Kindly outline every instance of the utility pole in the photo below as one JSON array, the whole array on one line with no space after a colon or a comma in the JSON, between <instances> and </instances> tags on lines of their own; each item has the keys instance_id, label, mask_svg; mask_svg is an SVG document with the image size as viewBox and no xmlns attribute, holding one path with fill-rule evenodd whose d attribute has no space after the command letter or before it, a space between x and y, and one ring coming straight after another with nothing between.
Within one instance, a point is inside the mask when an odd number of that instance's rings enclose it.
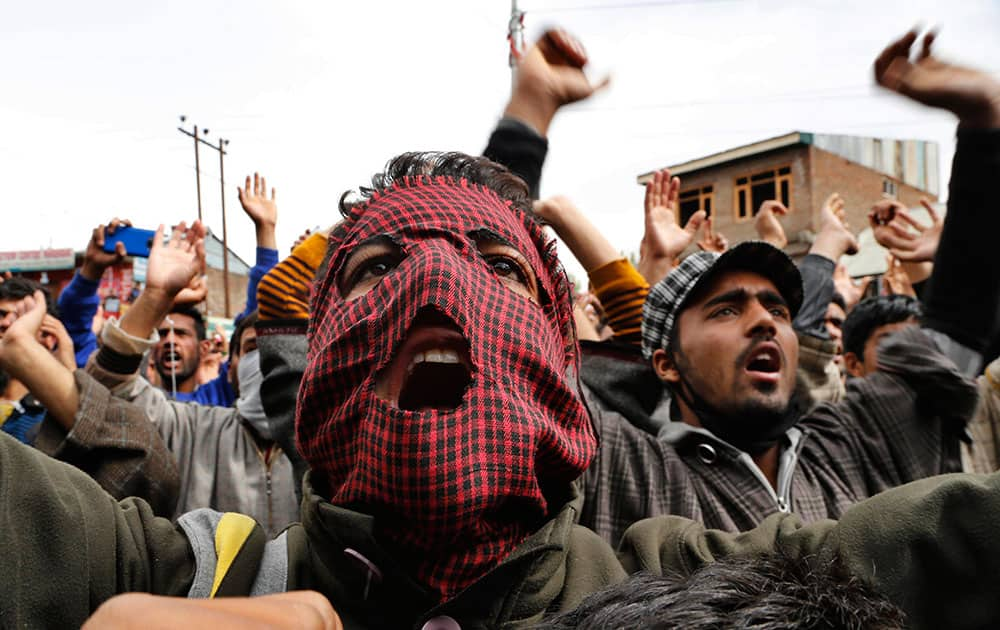
<instances>
[{"instance_id":1,"label":"utility pole","mask_svg":"<svg viewBox=\"0 0 1000 630\"><path fill-rule=\"evenodd\" d=\"M228 145L229 141L220 137L219 141L220 179L222 219L223 241L223 280L225 299L224 298L225 317L230 318L229 266L229 257L225 203L224 157L225 153L224 147Z\"/></svg>"},{"instance_id":2,"label":"utility pole","mask_svg":"<svg viewBox=\"0 0 1000 630\"><path fill-rule=\"evenodd\" d=\"M225 317L230 318L229 272L228 239L225 201L224 157L226 153L225 148L229 144L229 140L219 137L218 147L204 138L199 132L199 128L195 125L192 132L178 126L179 131L194 139L197 190L198 198L198 219L202 221L202 214L200 176L199 144L203 144L219 152L220 168L220 176L223 246L223 280ZM186 121L186 116L181 115L180 120L182 124ZM206 137L209 133L209 129L201 129Z\"/></svg>"},{"instance_id":3,"label":"utility pole","mask_svg":"<svg viewBox=\"0 0 1000 630\"><path fill-rule=\"evenodd\" d=\"M517 0L511 0L511 13L508 25L509 56L508 61L511 71L512 91L516 78L516 73L517 67L524 50L524 12L519 10L517 4Z\"/></svg>"},{"instance_id":4,"label":"utility pole","mask_svg":"<svg viewBox=\"0 0 1000 630\"><path fill-rule=\"evenodd\" d=\"M201 197L200 176L199 143L199 129L197 125L193 125L193 133L186 130L182 127L178 127L179 131L193 138L194 144L196 180L197 196L198 218L199 222L203 220ZM180 118L182 125L185 121L187 116L181 115Z\"/></svg>"}]
</instances>

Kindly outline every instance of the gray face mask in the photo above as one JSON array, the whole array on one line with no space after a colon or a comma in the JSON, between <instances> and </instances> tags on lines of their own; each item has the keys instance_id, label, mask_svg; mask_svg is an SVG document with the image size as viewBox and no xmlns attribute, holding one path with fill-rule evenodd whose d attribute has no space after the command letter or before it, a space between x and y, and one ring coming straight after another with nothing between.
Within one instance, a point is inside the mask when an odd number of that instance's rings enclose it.
<instances>
[{"instance_id":1,"label":"gray face mask","mask_svg":"<svg viewBox=\"0 0 1000 630\"><path fill-rule=\"evenodd\" d=\"M275 436L275 428L273 424L268 418L263 408L260 391L263 377L260 367L260 358L259 351L254 350L247 353L241 357L237 369L240 396L236 402L236 407L243 419L247 421L264 439L273 440Z\"/></svg>"}]
</instances>

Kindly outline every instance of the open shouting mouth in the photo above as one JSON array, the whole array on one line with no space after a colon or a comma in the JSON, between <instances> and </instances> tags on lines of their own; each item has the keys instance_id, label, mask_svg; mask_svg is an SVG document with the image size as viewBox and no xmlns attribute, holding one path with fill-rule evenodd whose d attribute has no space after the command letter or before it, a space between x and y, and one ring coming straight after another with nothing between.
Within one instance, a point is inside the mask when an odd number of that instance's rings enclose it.
<instances>
[{"instance_id":1,"label":"open shouting mouth","mask_svg":"<svg viewBox=\"0 0 1000 630\"><path fill-rule=\"evenodd\" d=\"M435 308L423 308L417 315L391 362L376 376L375 395L402 410L411 411L432 410L452 410L460 405L464 394L473 377L468 341L454 321Z\"/></svg>"}]
</instances>

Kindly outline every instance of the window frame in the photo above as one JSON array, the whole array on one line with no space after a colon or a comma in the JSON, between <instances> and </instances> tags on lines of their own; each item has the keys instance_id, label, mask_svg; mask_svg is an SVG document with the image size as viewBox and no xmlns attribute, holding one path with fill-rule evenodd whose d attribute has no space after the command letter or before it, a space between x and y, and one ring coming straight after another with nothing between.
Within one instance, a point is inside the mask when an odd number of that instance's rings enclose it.
<instances>
[{"instance_id":1,"label":"window frame","mask_svg":"<svg viewBox=\"0 0 1000 630\"><path fill-rule=\"evenodd\" d=\"M773 183L778 197L791 212L792 208L792 201L794 197L794 186L792 174L792 165L788 163L751 172L734 178L733 182L733 219L735 223L742 223L752 220L756 215L756 210L753 206L753 187L760 184ZM788 189L788 199L781 199L781 188L783 183L787 183ZM741 212L740 205L740 192L744 193L746 209L745 213ZM787 169L787 174L779 171ZM761 177L769 174L769 177Z\"/></svg>"}]
</instances>

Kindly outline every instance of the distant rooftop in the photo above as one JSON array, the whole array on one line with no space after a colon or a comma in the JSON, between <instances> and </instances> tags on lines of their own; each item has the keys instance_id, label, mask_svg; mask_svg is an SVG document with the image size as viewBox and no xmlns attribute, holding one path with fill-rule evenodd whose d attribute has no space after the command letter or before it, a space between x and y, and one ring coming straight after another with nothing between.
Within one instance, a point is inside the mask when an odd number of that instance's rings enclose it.
<instances>
[{"instance_id":1,"label":"distant rooftop","mask_svg":"<svg viewBox=\"0 0 1000 630\"><path fill-rule=\"evenodd\" d=\"M793 131L789 133L694 159L668 167L673 175L683 175L796 145L812 145L936 195L939 187L938 176L938 148L936 143L928 141L887 139ZM652 178L655 170L637 176L637 182L642 185Z\"/></svg>"}]
</instances>

